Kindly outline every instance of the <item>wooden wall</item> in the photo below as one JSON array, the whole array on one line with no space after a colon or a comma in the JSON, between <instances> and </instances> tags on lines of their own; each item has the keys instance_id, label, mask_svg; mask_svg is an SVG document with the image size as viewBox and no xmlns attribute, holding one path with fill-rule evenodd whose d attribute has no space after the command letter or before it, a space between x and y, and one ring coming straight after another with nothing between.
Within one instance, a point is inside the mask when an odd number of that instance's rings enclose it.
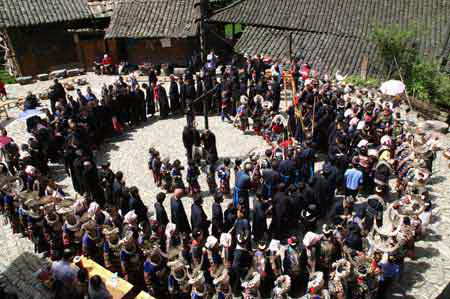
<instances>
[{"instance_id":1,"label":"wooden wall","mask_svg":"<svg viewBox=\"0 0 450 299\"><path fill-rule=\"evenodd\" d=\"M8 34L10 39L11 45L15 54L15 58L19 67L19 75L23 76L28 75L34 75L42 73L47 73L56 69L75 65L79 62L75 45L73 35L65 30L55 26L53 27L21 28L8 30Z\"/></svg>"},{"instance_id":2,"label":"wooden wall","mask_svg":"<svg viewBox=\"0 0 450 299\"><path fill-rule=\"evenodd\" d=\"M80 61L83 66L86 70L90 71L95 61L101 60L104 54L107 53L112 57L114 63L118 64L116 41L111 39L105 40L104 37L104 33L97 33L93 34L87 33L78 34L79 45L79 51Z\"/></svg>"},{"instance_id":3,"label":"wooden wall","mask_svg":"<svg viewBox=\"0 0 450 299\"><path fill-rule=\"evenodd\" d=\"M179 65L187 65L190 58L196 50L196 39L192 38L188 39L171 39L171 47L162 47L161 40L159 39L122 39L117 41L119 50L119 55L120 59L127 59L129 63L136 64L141 64L146 62L150 62L156 64L169 63Z\"/></svg>"}]
</instances>

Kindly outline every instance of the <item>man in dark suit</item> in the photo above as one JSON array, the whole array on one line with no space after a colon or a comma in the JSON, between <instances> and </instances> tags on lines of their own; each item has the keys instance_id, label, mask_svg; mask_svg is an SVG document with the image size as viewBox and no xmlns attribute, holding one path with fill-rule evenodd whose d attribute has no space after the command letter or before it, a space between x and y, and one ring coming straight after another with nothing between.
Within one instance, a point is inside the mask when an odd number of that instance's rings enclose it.
<instances>
[{"instance_id":1,"label":"man in dark suit","mask_svg":"<svg viewBox=\"0 0 450 299\"><path fill-rule=\"evenodd\" d=\"M270 228L272 234L272 238L279 240L283 240L287 235L288 231L285 229L289 227L289 201L288 197L285 192L285 184L279 183L276 188L277 190L274 194L273 199L272 222Z\"/></svg>"},{"instance_id":2,"label":"man in dark suit","mask_svg":"<svg viewBox=\"0 0 450 299\"><path fill-rule=\"evenodd\" d=\"M212 235L218 239L220 239L220 235L224 232L224 217L222 209L221 204L223 201L223 194L219 192L214 195L214 202L212 206Z\"/></svg>"},{"instance_id":3,"label":"man in dark suit","mask_svg":"<svg viewBox=\"0 0 450 299\"><path fill-rule=\"evenodd\" d=\"M154 205L156 216L156 218L159 224L164 227L169 223L169 220L165 209L163 205L166 195L162 192L159 192L156 197L157 201Z\"/></svg>"},{"instance_id":4,"label":"man in dark suit","mask_svg":"<svg viewBox=\"0 0 450 299\"><path fill-rule=\"evenodd\" d=\"M253 208L252 231L255 241L265 240L267 236L267 226L266 207L266 203L264 202L262 193L259 189L256 193L256 199L255 197Z\"/></svg>"},{"instance_id":5,"label":"man in dark suit","mask_svg":"<svg viewBox=\"0 0 450 299\"><path fill-rule=\"evenodd\" d=\"M175 79L175 76L171 75L170 78L169 96L170 100L170 106L172 115L175 115L179 113L181 108L180 101L180 93L178 87L178 85Z\"/></svg>"},{"instance_id":6,"label":"man in dark suit","mask_svg":"<svg viewBox=\"0 0 450 299\"><path fill-rule=\"evenodd\" d=\"M275 76L274 76L271 83L270 87L272 94L273 105L272 107L273 111L274 111L278 112L280 104L281 98L281 89L279 81L278 83L278 78Z\"/></svg>"},{"instance_id":7,"label":"man in dark suit","mask_svg":"<svg viewBox=\"0 0 450 299\"><path fill-rule=\"evenodd\" d=\"M138 188L134 186L132 186L131 188L130 186L129 190L128 206L130 210L134 210L138 217L138 222L147 220L147 214L148 210L147 208L140 197Z\"/></svg>"},{"instance_id":8,"label":"man in dark suit","mask_svg":"<svg viewBox=\"0 0 450 299\"><path fill-rule=\"evenodd\" d=\"M175 224L176 226L176 230L181 233L190 234L191 230L187 216L183 205L181 201L182 195L183 197L183 192L181 189L177 189L171 199L171 222Z\"/></svg>"},{"instance_id":9,"label":"man in dark suit","mask_svg":"<svg viewBox=\"0 0 450 299\"><path fill-rule=\"evenodd\" d=\"M182 134L182 138L184 146L186 150L186 153L188 161L192 160L193 147L194 143L194 132L190 126L185 126L185 127Z\"/></svg>"},{"instance_id":10,"label":"man in dark suit","mask_svg":"<svg viewBox=\"0 0 450 299\"><path fill-rule=\"evenodd\" d=\"M182 111L185 111L187 107L186 106L186 85L182 77L179 77L179 82L178 80L179 88L179 98Z\"/></svg>"},{"instance_id":11,"label":"man in dark suit","mask_svg":"<svg viewBox=\"0 0 450 299\"><path fill-rule=\"evenodd\" d=\"M154 95L153 88L144 83L142 86L145 91L145 96L146 110L146 115L151 115L151 117L155 114L155 110Z\"/></svg>"},{"instance_id":12,"label":"man in dark suit","mask_svg":"<svg viewBox=\"0 0 450 299\"><path fill-rule=\"evenodd\" d=\"M210 223L211 222L207 220L207 216L202 207L203 199L199 194L198 194L193 197L194 202L191 206L191 221L192 229L195 230L197 229L202 231L205 238L208 234L208 230Z\"/></svg>"}]
</instances>

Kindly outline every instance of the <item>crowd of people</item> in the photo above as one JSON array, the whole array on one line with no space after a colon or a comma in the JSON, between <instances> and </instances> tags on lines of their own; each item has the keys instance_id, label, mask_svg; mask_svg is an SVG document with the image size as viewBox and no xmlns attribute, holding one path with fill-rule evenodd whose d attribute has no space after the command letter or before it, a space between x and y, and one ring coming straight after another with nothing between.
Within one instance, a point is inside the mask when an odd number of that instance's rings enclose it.
<instances>
[{"instance_id":1,"label":"crowd of people","mask_svg":"<svg viewBox=\"0 0 450 299\"><path fill-rule=\"evenodd\" d=\"M121 78L113 85L103 87L100 101L91 90L74 100L56 80L50 92L51 110L44 119L38 116L27 119L27 127L32 137L20 146L2 129L2 194L1 209L15 232L29 238L35 245L36 252L44 253L53 263L49 269L53 275L55 292L62 298L84 298L90 291L100 295L90 298L109 298L98 277L88 283L85 269L72 264L73 257L79 255L87 257L157 298L386 298L387 289L403 274L405 258L414 258L414 243L423 236L431 220L432 206L426 187L432 169L436 140L434 136L417 130L406 120L398 101L372 90L361 89L332 79L315 77L307 65L303 66L294 61L290 69L297 91L292 106L280 113L282 67L255 56L242 65L232 65L217 79L215 70L205 69L201 78L187 73L184 78L172 76L168 95L154 71L150 71L149 84L140 86L133 75L128 83ZM145 205L136 186L128 186L122 171L112 171L109 163L95 165L95 152L106 137L122 133L126 127L144 122L158 111L161 118L185 114L187 119L182 138L188 162L185 166L178 160L163 159L157 148L149 149L149 170L159 191L153 208ZM206 109L228 119L245 132L253 131L267 140L267 147L253 152L244 159L220 159L216 146L216 136L209 129L201 132L195 126L194 116L205 109L198 97L206 97ZM51 178L50 162L63 164L77 194L73 202ZM205 212L199 178L206 175L209 192L214 201L210 213ZM184 199L192 196L190 220L185 210ZM170 211L166 211L164 203L170 197ZM318 169L318 156L324 162ZM266 76L266 69L271 69L271 77Z\"/></svg>"}]
</instances>

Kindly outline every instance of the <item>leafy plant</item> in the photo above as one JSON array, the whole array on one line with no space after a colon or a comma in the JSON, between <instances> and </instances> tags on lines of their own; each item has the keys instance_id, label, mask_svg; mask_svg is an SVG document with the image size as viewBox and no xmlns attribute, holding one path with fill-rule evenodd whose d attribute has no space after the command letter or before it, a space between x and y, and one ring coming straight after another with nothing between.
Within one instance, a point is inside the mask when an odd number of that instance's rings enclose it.
<instances>
[{"instance_id":1,"label":"leafy plant","mask_svg":"<svg viewBox=\"0 0 450 299\"><path fill-rule=\"evenodd\" d=\"M385 71L388 79L394 78L404 80L409 94L419 99L428 101L443 106L450 107L450 79L449 75L440 70L440 63L420 54L417 45L416 40L420 33L414 29L403 30L398 26L394 26L390 25L385 27L376 27L372 33L371 40L375 43Z\"/></svg>"},{"instance_id":2,"label":"leafy plant","mask_svg":"<svg viewBox=\"0 0 450 299\"><path fill-rule=\"evenodd\" d=\"M375 28L370 37L371 41L377 45L378 55L380 56L384 70L388 78L395 76L399 76L397 72L399 68L402 72L405 80L407 80L413 66L419 54L416 39L419 34L417 30L411 29L406 30L397 25L388 25L390 26L376 27Z\"/></svg>"},{"instance_id":3,"label":"leafy plant","mask_svg":"<svg viewBox=\"0 0 450 299\"><path fill-rule=\"evenodd\" d=\"M353 75L348 77L344 80L346 84L347 83L353 84L355 86L370 88L378 88L380 85L380 80L375 78L369 78L365 79L360 76L356 75Z\"/></svg>"}]
</instances>

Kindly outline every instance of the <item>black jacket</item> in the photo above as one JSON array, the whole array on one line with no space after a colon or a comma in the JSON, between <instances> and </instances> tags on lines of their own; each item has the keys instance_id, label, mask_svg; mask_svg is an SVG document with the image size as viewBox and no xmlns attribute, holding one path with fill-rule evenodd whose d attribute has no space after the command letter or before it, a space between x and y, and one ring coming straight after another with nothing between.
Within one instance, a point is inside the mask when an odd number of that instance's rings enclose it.
<instances>
[{"instance_id":1,"label":"black jacket","mask_svg":"<svg viewBox=\"0 0 450 299\"><path fill-rule=\"evenodd\" d=\"M191 222L192 228L193 230L198 229L205 231L207 231L210 223L207 219L207 216L203 209L203 208L200 204L193 203L191 207Z\"/></svg>"},{"instance_id":2,"label":"black jacket","mask_svg":"<svg viewBox=\"0 0 450 299\"><path fill-rule=\"evenodd\" d=\"M212 206L212 234L215 236L219 235L223 232L224 226L224 218L222 210L220 203L214 202Z\"/></svg>"},{"instance_id":3,"label":"black jacket","mask_svg":"<svg viewBox=\"0 0 450 299\"><path fill-rule=\"evenodd\" d=\"M184 207L181 201L175 197L171 197L171 222L175 224L176 225L176 229L178 232L185 233L190 233L191 229L189 223Z\"/></svg>"},{"instance_id":4,"label":"black jacket","mask_svg":"<svg viewBox=\"0 0 450 299\"><path fill-rule=\"evenodd\" d=\"M159 224L165 226L169 223L169 221L168 216L164 207L161 203L157 202L154 205L156 216L156 218Z\"/></svg>"}]
</instances>

